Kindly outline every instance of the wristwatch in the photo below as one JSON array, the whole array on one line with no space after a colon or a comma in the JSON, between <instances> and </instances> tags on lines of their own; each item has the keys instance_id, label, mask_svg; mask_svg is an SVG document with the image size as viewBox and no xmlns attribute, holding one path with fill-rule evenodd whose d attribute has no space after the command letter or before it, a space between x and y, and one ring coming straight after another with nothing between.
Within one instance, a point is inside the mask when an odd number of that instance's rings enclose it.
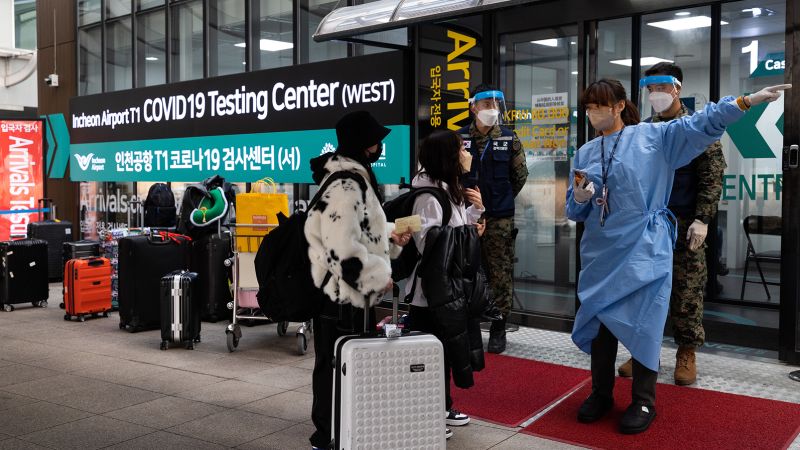
<instances>
[{"instance_id":1,"label":"wristwatch","mask_svg":"<svg viewBox=\"0 0 800 450\"><path fill-rule=\"evenodd\" d=\"M711 219L711 216L707 215L698 215L694 218L697 220L701 221L703 224L708 225Z\"/></svg>"}]
</instances>

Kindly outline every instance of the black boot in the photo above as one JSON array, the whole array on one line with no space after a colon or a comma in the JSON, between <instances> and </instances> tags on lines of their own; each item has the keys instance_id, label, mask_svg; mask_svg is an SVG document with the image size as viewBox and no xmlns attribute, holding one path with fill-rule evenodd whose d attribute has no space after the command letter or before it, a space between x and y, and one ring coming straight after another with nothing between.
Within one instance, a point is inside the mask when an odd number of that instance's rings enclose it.
<instances>
[{"instance_id":1,"label":"black boot","mask_svg":"<svg viewBox=\"0 0 800 450\"><path fill-rule=\"evenodd\" d=\"M497 354L504 352L506 348L506 331L505 327L506 323L506 318L493 321L490 330L490 334L487 352Z\"/></svg>"},{"instance_id":2,"label":"black boot","mask_svg":"<svg viewBox=\"0 0 800 450\"><path fill-rule=\"evenodd\" d=\"M620 422L620 431L624 434L637 434L646 431L656 416L656 412L653 406L649 406L636 403L632 403L626 410Z\"/></svg>"}]
</instances>

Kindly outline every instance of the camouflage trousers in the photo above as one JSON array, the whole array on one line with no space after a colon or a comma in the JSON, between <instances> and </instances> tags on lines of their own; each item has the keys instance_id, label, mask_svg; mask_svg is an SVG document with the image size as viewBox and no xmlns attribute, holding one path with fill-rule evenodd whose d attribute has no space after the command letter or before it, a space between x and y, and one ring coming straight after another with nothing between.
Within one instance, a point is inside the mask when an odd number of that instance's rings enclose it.
<instances>
[{"instance_id":1,"label":"camouflage trousers","mask_svg":"<svg viewBox=\"0 0 800 450\"><path fill-rule=\"evenodd\" d=\"M513 270L515 246L514 241L514 220L512 216L508 218L486 218L486 229L482 238L482 245L483 265L486 273L493 298L498 307L506 317L512 308L513 296Z\"/></svg>"},{"instance_id":2,"label":"camouflage trousers","mask_svg":"<svg viewBox=\"0 0 800 450\"><path fill-rule=\"evenodd\" d=\"M705 335L702 323L704 298L707 280L706 252L706 244L704 243L695 251L690 250L686 239L688 228L694 219L678 218L678 238L673 257L673 268L672 291L670 301L670 315L672 322L673 335L676 344L698 347L702 346L705 340Z\"/></svg>"}]
</instances>

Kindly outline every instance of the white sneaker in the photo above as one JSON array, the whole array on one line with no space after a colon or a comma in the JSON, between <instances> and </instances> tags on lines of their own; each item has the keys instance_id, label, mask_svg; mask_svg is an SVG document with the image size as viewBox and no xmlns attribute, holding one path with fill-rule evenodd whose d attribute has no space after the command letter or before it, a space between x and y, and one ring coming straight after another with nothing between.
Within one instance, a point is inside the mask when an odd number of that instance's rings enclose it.
<instances>
[{"instance_id":1,"label":"white sneaker","mask_svg":"<svg viewBox=\"0 0 800 450\"><path fill-rule=\"evenodd\" d=\"M464 414L457 410L453 409L446 411L446 425L451 426L462 426L466 425L470 422L470 418L468 415Z\"/></svg>"}]
</instances>

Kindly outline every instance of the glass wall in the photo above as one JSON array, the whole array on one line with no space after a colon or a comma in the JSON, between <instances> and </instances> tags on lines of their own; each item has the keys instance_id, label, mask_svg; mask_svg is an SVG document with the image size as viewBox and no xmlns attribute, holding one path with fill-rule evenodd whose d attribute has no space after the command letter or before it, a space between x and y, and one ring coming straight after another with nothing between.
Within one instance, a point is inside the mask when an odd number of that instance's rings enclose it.
<instances>
[{"instance_id":1,"label":"glass wall","mask_svg":"<svg viewBox=\"0 0 800 450\"><path fill-rule=\"evenodd\" d=\"M659 62L665 61L674 63L683 69L683 79L681 99L690 110L701 109L709 99L711 47L711 7L702 7L669 11L661 13L643 16L641 23L641 77L646 69ZM640 111L643 118L651 116L653 112L646 95L640 99Z\"/></svg>"},{"instance_id":2,"label":"glass wall","mask_svg":"<svg viewBox=\"0 0 800 450\"><path fill-rule=\"evenodd\" d=\"M199 0L172 7L171 39L172 39L170 60L171 66L171 81L175 82L202 78L204 74L203 35L203 3Z\"/></svg>"},{"instance_id":3,"label":"glass wall","mask_svg":"<svg viewBox=\"0 0 800 450\"><path fill-rule=\"evenodd\" d=\"M619 80L629 93L632 88L631 82L632 22L631 17L598 22L597 65L597 79L608 78Z\"/></svg>"},{"instance_id":4,"label":"glass wall","mask_svg":"<svg viewBox=\"0 0 800 450\"><path fill-rule=\"evenodd\" d=\"M253 4L258 6L258 20L257 24L259 28L256 32L258 46L253 55L253 70L265 69L292 65L293 61L293 0L261 0Z\"/></svg>"},{"instance_id":5,"label":"glass wall","mask_svg":"<svg viewBox=\"0 0 800 450\"><path fill-rule=\"evenodd\" d=\"M511 123L525 150L529 174L527 183L516 198L515 226L519 231L516 239L515 290L514 309L569 317L575 314L575 254L576 224L565 217L565 200L571 157L574 153L577 133L576 127L578 52L576 27L558 28L503 36L501 45L507 50L501 56L500 65L507 68L501 79L501 88L506 93Z\"/></svg>"},{"instance_id":6,"label":"glass wall","mask_svg":"<svg viewBox=\"0 0 800 450\"><path fill-rule=\"evenodd\" d=\"M217 0L211 3L209 26L209 76L217 76L243 72L247 70L245 57L246 49L245 0Z\"/></svg>"},{"instance_id":7,"label":"glass wall","mask_svg":"<svg viewBox=\"0 0 800 450\"><path fill-rule=\"evenodd\" d=\"M14 34L15 32L14 46L17 48L33 50L37 48L36 41L36 4L35 0L14 0Z\"/></svg>"},{"instance_id":8,"label":"glass wall","mask_svg":"<svg viewBox=\"0 0 800 450\"><path fill-rule=\"evenodd\" d=\"M125 18L106 24L106 91L112 91L133 88L132 79L132 41L131 18Z\"/></svg>"},{"instance_id":9,"label":"glass wall","mask_svg":"<svg viewBox=\"0 0 800 450\"><path fill-rule=\"evenodd\" d=\"M307 62L314 62L340 58L344 58L348 56L348 47L346 43L335 41L330 41L319 43L315 42L312 37L322 19L340 3L338 0L308 0L308 10L303 11L308 19L308 26L306 30L306 36L308 36L309 47L308 51Z\"/></svg>"},{"instance_id":10,"label":"glass wall","mask_svg":"<svg viewBox=\"0 0 800 450\"><path fill-rule=\"evenodd\" d=\"M101 0L78 0L78 25L80 26L92 24L100 21L102 17L101 4Z\"/></svg>"},{"instance_id":11,"label":"glass wall","mask_svg":"<svg viewBox=\"0 0 800 450\"><path fill-rule=\"evenodd\" d=\"M102 82L102 59L101 26L95 26L79 30L78 35L78 95L86 95L99 93L103 91Z\"/></svg>"},{"instance_id":12,"label":"glass wall","mask_svg":"<svg viewBox=\"0 0 800 450\"><path fill-rule=\"evenodd\" d=\"M138 15L136 19L137 23L137 86L148 86L166 83L166 26L165 11L160 10L144 14Z\"/></svg>"},{"instance_id":13,"label":"glass wall","mask_svg":"<svg viewBox=\"0 0 800 450\"><path fill-rule=\"evenodd\" d=\"M780 299L780 264L762 259L756 264L753 255L779 257L781 249L781 236L769 233L781 231L781 192L784 96L779 101L754 108L748 115L752 120L742 121L729 129L722 139L723 149L728 166L724 176L718 226L720 267L716 279L720 297L770 303L777 306ZM722 10L721 73L721 95L755 92L764 87L784 83L786 1L749 1L722 4ZM748 229L747 224L763 225Z\"/></svg>"}]
</instances>

